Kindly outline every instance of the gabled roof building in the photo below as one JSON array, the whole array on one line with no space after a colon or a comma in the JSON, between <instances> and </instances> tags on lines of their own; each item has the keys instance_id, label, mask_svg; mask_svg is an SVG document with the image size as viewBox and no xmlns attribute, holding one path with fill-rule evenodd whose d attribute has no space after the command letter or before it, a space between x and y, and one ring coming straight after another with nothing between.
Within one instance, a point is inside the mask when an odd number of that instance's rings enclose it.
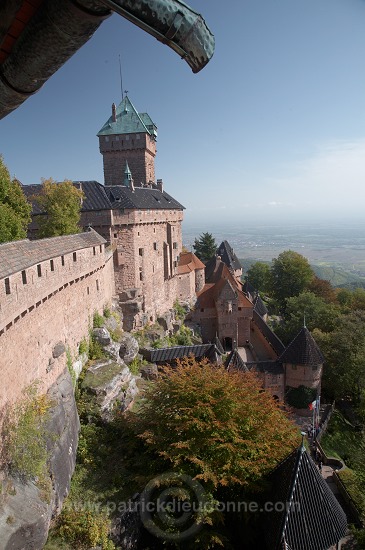
<instances>
[{"instance_id":1,"label":"gabled roof building","mask_svg":"<svg viewBox=\"0 0 365 550\"><path fill-rule=\"evenodd\" d=\"M314 397L320 393L323 357L309 330L304 327L287 348L267 324L267 308L257 292L248 282L242 283L234 271L238 266L234 259L230 245L225 240L218 249L223 255L217 255L208 262L205 269L205 286L198 292L193 319L200 327L204 343L219 341L225 351L230 352L225 363L227 369L244 371L253 370L261 380L262 386L278 399L284 401L287 393L303 385ZM227 267L227 261L231 267Z\"/></svg>"}]
</instances>

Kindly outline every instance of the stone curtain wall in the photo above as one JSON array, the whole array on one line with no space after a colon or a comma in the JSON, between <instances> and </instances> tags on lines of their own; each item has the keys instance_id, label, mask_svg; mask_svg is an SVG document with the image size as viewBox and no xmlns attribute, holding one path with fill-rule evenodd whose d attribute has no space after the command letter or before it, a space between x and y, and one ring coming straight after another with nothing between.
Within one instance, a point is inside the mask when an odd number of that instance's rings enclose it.
<instances>
[{"instance_id":1,"label":"stone curtain wall","mask_svg":"<svg viewBox=\"0 0 365 550\"><path fill-rule=\"evenodd\" d=\"M26 284L21 271L9 276L10 294L6 293L5 279L0 280L0 371L1 375L0 396L0 410L6 403L13 402L20 398L24 389L36 380L40 380L40 391L46 391L52 385L63 371L67 363L65 348L69 347L72 356L77 355L79 343L87 335L94 311L102 312L104 306L110 302L114 292L113 263L110 253L106 254L102 244L68 254L52 258L53 270L50 259L26 269ZM40 276L36 265L40 265Z\"/></svg>"}]
</instances>

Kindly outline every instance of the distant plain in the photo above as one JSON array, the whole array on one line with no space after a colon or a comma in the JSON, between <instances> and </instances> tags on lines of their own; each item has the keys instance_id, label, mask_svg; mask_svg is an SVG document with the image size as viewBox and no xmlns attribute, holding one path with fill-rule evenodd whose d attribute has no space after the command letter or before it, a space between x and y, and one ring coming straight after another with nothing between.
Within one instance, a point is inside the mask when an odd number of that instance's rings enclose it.
<instances>
[{"instance_id":1,"label":"distant plain","mask_svg":"<svg viewBox=\"0 0 365 550\"><path fill-rule=\"evenodd\" d=\"M183 231L183 243L190 251L195 238L205 232L211 232L219 245L222 240L227 240L233 248L236 254L243 261L245 270L255 261L262 261L269 262L285 250L293 250L305 256L314 267L317 274L329 280L336 285L365 280L365 223L340 222L326 223L296 224L292 223L284 224L250 224L228 223L219 225L216 223L206 227L184 222Z\"/></svg>"}]
</instances>

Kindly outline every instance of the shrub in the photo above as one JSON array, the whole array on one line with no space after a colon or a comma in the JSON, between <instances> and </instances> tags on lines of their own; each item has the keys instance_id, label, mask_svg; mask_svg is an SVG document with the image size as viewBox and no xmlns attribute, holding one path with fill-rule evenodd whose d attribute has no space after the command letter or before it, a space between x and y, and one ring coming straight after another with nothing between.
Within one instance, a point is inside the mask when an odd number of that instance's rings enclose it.
<instances>
[{"instance_id":1,"label":"shrub","mask_svg":"<svg viewBox=\"0 0 365 550\"><path fill-rule=\"evenodd\" d=\"M293 388L289 387L286 388L286 400L289 405L298 409L306 409L310 403L314 401L316 397L316 389L310 388L302 385L297 388Z\"/></svg>"},{"instance_id":2,"label":"shrub","mask_svg":"<svg viewBox=\"0 0 365 550\"><path fill-rule=\"evenodd\" d=\"M89 359L92 360L96 360L101 359L105 357L105 354L103 349L101 345L95 338L91 336L89 344Z\"/></svg>"},{"instance_id":3,"label":"shrub","mask_svg":"<svg viewBox=\"0 0 365 550\"><path fill-rule=\"evenodd\" d=\"M100 315L96 310L93 316L93 328L100 328L102 327L104 323L104 319L102 315Z\"/></svg>"},{"instance_id":4,"label":"shrub","mask_svg":"<svg viewBox=\"0 0 365 550\"><path fill-rule=\"evenodd\" d=\"M184 320L186 315L186 311L184 307L176 300L173 305L174 310L176 319L180 320Z\"/></svg>"},{"instance_id":5,"label":"shrub","mask_svg":"<svg viewBox=\"0 0 365 550\"><path fill-rule=\"evenodd\" d=\"M106 319L111 317L111 309L110 311L109 307L105 307L103 311L104 318L106 318Z\"/></svg>"},{"instance_id":6,"label":"shrub","mask_svg":"<svg viewBox=\"0 0 365 550\"><path fill-rule=\"evenodd\" d=\"M128 366L129 366L129 369L133 375L138 375L141 368L143 366L148 364L148 362L144 359L137 355Z\"/></svg>"},{"instance_id":7,"label":"shrub","mask_svg":"<svg viewBox=\"0 0 365 550\"><path fill-rule=\"evenodd\" d=\"M87 341L84 337L80 343L79 348L79 353L80 355L85 353L88 354L89 352L89 346Z\"/></svg>"},{"instance_id":8,"label":"shrub","mask_svg":"<svg viewBox=\"0 0 365 550\"><path fill-rule=\"evenodd\" d=\"M24 480L43 478L47 475L47 465L48 455L46 441L48 433L46 427L46 423L51 403L47 395L37 395L37 388L35 384L25 390L25 397L23 401L15 405L10 411L8 417L5 422L3 438L6 442L5 446L7 451L6 462L10 472Z\"/></svg>"},{"instance_id":9,"label":"shrub","mask_svg":"<svg viewBox=\"0 0 365 550\"><path fill-rule=\"evenodd\" d=\"M110 521L106 512L95 513L89 510L75 510L66 506L62 511L59 520L59 532L62 538L80 550L86 550L92 547L101 546L103 550L115 550L115 545L108 537L110 529Z\"/></svg>"}]
</instances>

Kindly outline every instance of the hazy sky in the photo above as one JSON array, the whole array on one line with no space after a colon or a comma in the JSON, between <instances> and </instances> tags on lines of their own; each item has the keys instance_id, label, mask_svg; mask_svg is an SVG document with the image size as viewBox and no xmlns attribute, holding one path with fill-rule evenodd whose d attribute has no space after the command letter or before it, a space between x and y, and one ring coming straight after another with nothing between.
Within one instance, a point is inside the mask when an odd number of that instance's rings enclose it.
<instances>
[{"instance_id":1,"label":"hazy sky","mask_svg":"<svg viewBox=\"0 0 365 550\"><path fill-rule=\"evenodd\" d=\"M24 183L39 183L42 177L103 181L102 162L96 134L110 115L112 102L120 102L119 53L123 63L123 86L137 110L148 112L158 127L158 152L156 160L156 176L164 180L166 190L187 207L186 218L192 222L200 219L208 227L220 220L294 220L362 218L365 198L365 0L237 0L190 0L190 6L201 12L216 38L216 51L210 63L196 76L175 53L121 17L114 15L102 24L91 40L46 83L41 91L0 122L0 150L11 173Z\"/></svg>"}]
</instances>

